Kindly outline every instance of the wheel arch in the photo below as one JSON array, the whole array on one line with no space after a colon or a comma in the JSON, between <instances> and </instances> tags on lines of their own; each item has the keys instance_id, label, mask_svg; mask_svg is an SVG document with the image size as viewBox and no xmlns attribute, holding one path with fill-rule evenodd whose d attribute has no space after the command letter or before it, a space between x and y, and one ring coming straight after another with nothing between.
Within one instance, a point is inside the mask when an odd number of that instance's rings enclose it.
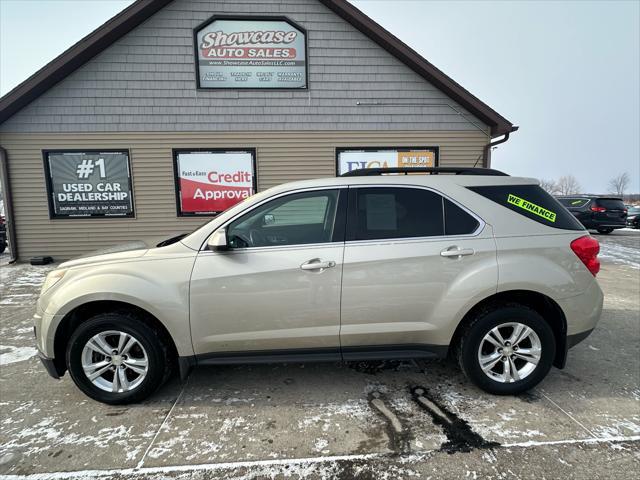
<instances>
[{"instance_id":1,"label":"wheel arch","mask_svg":"<svg viewBox=\"0 0 640 480\"><path fill-rule=\"evenodd\" d=\"M553 364L558 368L564 368L567 354L567 324L565 315L558 303L548 296L539 292L527 290L511 290L496 293L482 300L473 306L465 315L459 323L452 337L450 352L455 350L459 344L460 337L466 325L476 316L484 310L509 303L517 303L532 309L542 316L553 331L556 345L556 353Z\"/></svg>"},{"instance_id":2,"label":"wheel arch","mask_svg":"<svg viewBox=\"0 0 640 480\"><path fill-rule=\"evenodd\" d=\"M67 369L65 361L67 344L71 336L80 324L99 314L123 312L132 313L144 323L159 332L161 338L170 351L172 357L170 361L175 362L179 357L176 345L166 326L150 312L136 305L122 301L110 300L94 300L82 304L75 307L64 316L57 327L54 337L54 364L57 372L61 377Z\"/></svg>"}]
</instances>

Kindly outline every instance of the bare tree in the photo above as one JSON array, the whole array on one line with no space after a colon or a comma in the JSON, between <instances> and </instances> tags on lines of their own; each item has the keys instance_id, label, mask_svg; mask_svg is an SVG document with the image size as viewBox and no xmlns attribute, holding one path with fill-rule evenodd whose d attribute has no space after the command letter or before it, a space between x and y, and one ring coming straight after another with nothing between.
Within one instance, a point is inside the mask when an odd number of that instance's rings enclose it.
<instances>
[{"instance_id":1,"label":"bare tree","mask_svg":"<svg viewBox=\"0 0 640 480\"><path fill-rule=\"evenodd\" d=\"M557 194L558 192L558 187L557 183L553 180L545 179L540 179L540 184L541 188L542 188L550 194Z\"/></svg>"},{"instance_id":2,"label":"bare tree","mask_svg":"<svg viewBox=\"0 0 640 480\"><path fill-rule=\"evenodd\" d=\"M582 188L576 178L572 175L567 175L559 178L556 184L557 186L558 193L562 195L568 195L580 193Z\"/></svg>"},{"instance_id":3,"label":"bare tree","mask_svg":"<svg viewBox=\"0 0 640 480\"><path fill-rule=\"evenodd\" d=\"M623 172L615 177L609 181L608 186L611 193L614 193L622 197L626 189L629 185L630 181L630 176L627 172Z\"/></svg>"}]
</instances>

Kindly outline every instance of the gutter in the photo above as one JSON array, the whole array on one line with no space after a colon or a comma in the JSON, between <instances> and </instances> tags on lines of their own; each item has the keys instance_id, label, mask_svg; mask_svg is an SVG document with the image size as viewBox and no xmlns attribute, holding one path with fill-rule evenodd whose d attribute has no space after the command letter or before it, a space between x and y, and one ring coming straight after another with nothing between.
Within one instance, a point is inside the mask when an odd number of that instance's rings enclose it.
<instances>
[{"instance_id":1,"label":"gutter","mask_svg":"<svg viewBox=\"0 0 640 480\"><path fill-rule=\"evenodd\" d=\"M5 218L8 237L8 241L10 252L10 264L15 263L18 258L18 252L15 229L10 180L9 175L8 158L6 150L0 146L0 185L2 185L2 192L5 210Z\"/></svg>"},{"instance_id":2,"label":"gutter","mask_svg":"<svg viewBox=\"0 0 640 480\"><path fill-rule=\"evenodd\" d=\"M493 147L498 145L504 143L509 140L510 133L517 131L519 128L519 126L513 126L511 131L505 133L503 137L499 139L486 144L483 150L483 163L485 168L490 168L491 160L491 151Z\"/></svg>"}]
</instances>

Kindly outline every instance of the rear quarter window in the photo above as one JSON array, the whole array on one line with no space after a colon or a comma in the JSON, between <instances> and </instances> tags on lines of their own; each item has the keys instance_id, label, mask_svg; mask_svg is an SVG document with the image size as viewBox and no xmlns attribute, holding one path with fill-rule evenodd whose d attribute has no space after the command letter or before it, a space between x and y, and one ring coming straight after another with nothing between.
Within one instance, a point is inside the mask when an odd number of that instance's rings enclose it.
<instances>
[{"instance_id":1,"label":"rear quarter window","mask_svg":"<svg viewBox=\"0 0 640 480\"><path fill-rule=\"evenodd\" d=\"M564 206L568 208L582 208L590 202L590 199L580 198L557 198L558 201Z\"/></svg>"},{"instance_id":2,"label":"rear quarter window","mask_svg":"<svg viewBox=\"0 0 640 480\"><path fill-rule=\"evenodd\" d=\"M559 202L539 186L535 185L503 185L499 186L487 186L467 187L471 190L513 211L538 223L555 228L567 230L584 230L584 228L572 214Z\"/></svg>"}]
</instances>

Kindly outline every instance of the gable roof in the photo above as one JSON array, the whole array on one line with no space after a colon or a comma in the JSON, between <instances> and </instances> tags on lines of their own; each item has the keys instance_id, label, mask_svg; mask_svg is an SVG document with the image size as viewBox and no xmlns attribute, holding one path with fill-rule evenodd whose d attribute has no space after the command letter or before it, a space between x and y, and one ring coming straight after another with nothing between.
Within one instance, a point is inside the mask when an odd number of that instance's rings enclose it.
<instances>
[{"instance_id":1,"label":"gable roof","mask_svg":"<svg viewBox=\"0 0 640 480\"><path fill-rule=\"evenodd\" d=\"M136 0L135 2L61 54L9 92L0 99L0 124L17 112L127 33L139 25L173 0ZM417 73L490 127L493 136L503 135L518 129L513 124L434 66L414 50L355 7L345 0L317 0L323 4Z\"/></svg>"}]
</instances>

